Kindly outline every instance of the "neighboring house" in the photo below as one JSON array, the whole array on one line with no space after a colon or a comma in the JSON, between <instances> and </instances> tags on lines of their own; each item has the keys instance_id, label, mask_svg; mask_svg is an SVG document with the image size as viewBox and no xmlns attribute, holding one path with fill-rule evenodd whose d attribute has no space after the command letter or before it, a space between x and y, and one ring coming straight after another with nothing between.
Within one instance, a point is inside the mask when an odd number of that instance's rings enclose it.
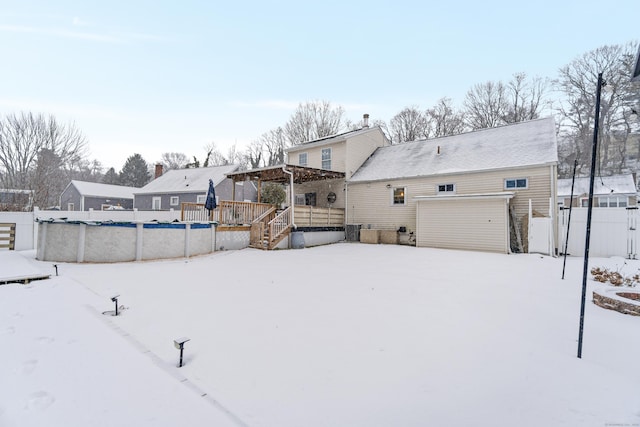
<instances>
[{"instance_id":1,"label":"neighboring house","mask_svg":"<svg viewBox=\"0 0 640 427\"><path fill-rule=\"evenodd\" d=\"M345 179L322 180L309 181L294 186L295 205L308 205L322 207L344 208L346 204L345 191L345 180L349 179L375 150L381 147L389 146L390 142L380 128L368 126L368 115L364 115L364 128L303 143L287 149L288 164L297 166L345 173Z\"/></svg>"},{"instance_id":2,"label":"neighboring house","mask_svg":"<svg viewBox=\"0 0 640 427\"><path fill-rule=\"evenodd\" d=\"M234 182L225 175L239 170L239 165L214 166L213 167L180 169L170 170L155 179L145 186L135 191L135 207L140 210L159 210L180 209L182 203L204 203L209 185L209 179L213 179L217 200L232 200ZM236 182L235 187L235 201L257 201L257 188L253 182Z\"/></svg>"},{"instance_id":3,"label":"neighboring house","mask_svg":"<svg viewBox=\"0 0 640 427\"><path fill-rule=\"evenodd\" d=\"M0 189L0 211L29 211L32 209L33 199L33 190L11 189Z\"/></svg>"},{"instance_id":4,"label":"neighboring house","mask_svg":"<svg viewBox=\"0 0 640 427\"><path fill-rule=\"evenodd\" d=\"M518 229L523 241L526 229L519 224L528 213L530 200L534 210L552 217L551 230L556 221L557 142L553 118L546 118L452 136L413 142L379 148L373 154L347 181L346 223L361 224L365 228L389 230L404 230L415 233L416 246L491 251L509 253L511 249L511 234ZM510 207L517 221L513 222Z\"/></svg>"},{"instance_id":5,"label":"neighboring house","mask_svg":"<svg viewBox=\"0 0 640 427\"><path fill-rule=\"evenodd\" d=\"M596 176L594 180L593 203L593 207L636 207L637 191L634 178L632 174L624 174L622 175L606 176L604 177ZM573 207L588 207L588 202L590 182L590 177L576 177L573 190ZM569 207L571 198L572 182L571 178L565 179L558 179L558 201L561 206Z\"/></svg>"},{"instance_id":6,"label":"neighboring house","mask_svg":"<svg viewBox=\"0 0 640 427\"><path fill-rule=\"evenodd\" d=\"M72 211L87 211L91 209L95 210L118 209L133 209L133 204L134 198L133 191L138 189L134 187L121 186L91 182L72 180L63 191L60 197L60 209Z\"/></svg>"}]
</instances>

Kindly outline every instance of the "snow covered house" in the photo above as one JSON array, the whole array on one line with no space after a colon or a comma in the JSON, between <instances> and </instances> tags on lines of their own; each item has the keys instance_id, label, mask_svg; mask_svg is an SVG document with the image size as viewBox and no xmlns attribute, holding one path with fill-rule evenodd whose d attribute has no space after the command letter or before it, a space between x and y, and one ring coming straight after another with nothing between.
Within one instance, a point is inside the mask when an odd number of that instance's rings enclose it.
<instances>
[{"instance_id":1,"label":"snow covered house","mask_svg":"<svg viewBox=\"0 0 640 427\"><path fill-rule=\"evenodd\" d=\"M326 207L345 208L346 204L345 184L364 162L377 148L389 146L390 142L380 127L368 127L368 115L365 115L364 128L307 142L287 149L288 164L297 166L345 173L344 177L331 182L324 180L311 180L295 186L294 192L296 205L304 205Z\"/></svg>"},{"instance_id":2,"label":"snow covered house","mask_svg":"<svg viewBox=\"0 0 640 427\"><path fill-rule=\"evenodd\" d=\"M596 176L594 180L593 207L636 207L637 191L634 178L632 174L621 174L623 175L603 176L605 177ZM588 201L590 181L590 177L576 177L573 190L573 199L571 198L572 182L572 178L562 179L558 179L558 200L561 205L568 208L571 204L574 207L588 207Z\"/></svg>"},{"instance_id":3,"label":"snow covered house","mask_svg":"<svg viewBox=\"0 0 640 427\"><path fill-rule=\"evenodd\" d=\"M72 180L62 192L60 198L60 209L71 211L80 211L114 209L132 209L134 198L133 192L138 189L134 187L123 186L82 181Z\"/></svg>"},{"instance_id":4,"label":"snow covered house","mask_svg":"<svg viewBox=\"0 0 640 427\"><path fill-rule=\"evenodd\" d=\"M240 165L225 165L212 167L179 169L171 170L159 176L143 187L134 191L134 207L140 210L159 210L180 209L182 203L204 203L209 185L209 179L213 179L217 200L257 201L257 188L252 182L235 182L235 192L233 180L226 178L226 174L235 172L239 169ZM235 195L235 199L231 198Z\"/></svg>"},{"instance_id":5,"label":"snow covered house","mask_svg":"<svg viewBox=\"0 0 640 427\"><path fill-rule=\"evenodd\" d=\"M263 182L273 182L285 185L288 189L289 198L284 209L271 206L258 206L255 210L259 217L250 222L250 246L263 249L272 249L286 243L285 239L292 229L305 232L307 245L318 244L326 244L344 239L345 224L344 215L347 200L345 179L351 176L377 148L391 144L380 128L368 126L368 115L365 115L363 128L302 143L287 150L288 163L280 165L231 173L227 175L237 182L255 182L259 192Z\"/></svg>"},{"instance_id":6,"label":"snow covered house","mask_svg":"<svg viewBox=\"0 0 640 427\"><path fill-rule=\"evenodd\" d=\"M557 143L553 118L543 118L469 133L378 148L347 181L346 223L361 224L364 229L395 231L415 235L416 246L488 251L509 253L515 245L515 240L523 241L526 251L526 228L521 225L528 215L530 202L533 209L550 217L552 223L549 229L556 223Z\"/></svg>"}]
</instances>

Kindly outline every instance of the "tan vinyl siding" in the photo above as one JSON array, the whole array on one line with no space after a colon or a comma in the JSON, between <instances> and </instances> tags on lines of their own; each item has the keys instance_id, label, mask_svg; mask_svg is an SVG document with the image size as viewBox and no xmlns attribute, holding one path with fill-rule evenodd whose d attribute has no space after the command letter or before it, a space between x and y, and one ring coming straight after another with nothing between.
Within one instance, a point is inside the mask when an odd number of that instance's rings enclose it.
<instances>
[{"instance_id":1,"label":"tan vinyl siding","mask_svg":"<svg viewBox=\"0 0 640 427\"><path fill-rule=\"evenodd\" d=\"M378 147L389 145L381 130L377 131L379 132L365 134L356 136L348 139L346 158L346 177L348 180L371 155Z\"/></svg>"},{"instance_id":2,"label":"tan vinyl siding","mask_svg":"<svg viewBox=\"0 0 640 427\"><path fill-rule=\"evenodd\" d=\"M313 168L322 169L322 150L329 148L331 149L331 171L345 172L345 166L346 146L344 141L333 144L328 144L315 147L310 147L304 151L297 151L289 154L288 162L291 164L298 165L299 161L298 153L307 152L307 167Z\"/></svg>"},{"instance_id":3,"label":"tan vinyl siding","mask_svg":"<svg viewBox=\"0 0 640 427\"><path fill-rule=\"evenodd\" d=\"M349 183L347 199L347 223L362 224L366 225L371 224L372 228L389 229L396 229L401 226L406 226L411 232L416 230L416 205L415 196L433 196L437 194L437 185L453 183L456 188L455 194L472 194L505 192L504 180L511 178L528 178L528 189L512 189L515 195L511 202L519 219L528 213L528 203L531 198L535 210L546 215L549 210L549 201L552 185L555 186L555 166L542 166L537 167L471 173L442 175L418 178L402 179L365 183ZM393 187L406 187L407 204L403 206L392 206L391 197Z\"/></svg>"},{"instance_id":4,"label":"tan vinyl siding","mask_svg":"<svg viewBox=\"0 0 640 427\"><path fill-rule=\"evenodd\" d=\"M327 200L327 197L330 192L336 193L336 201L331 206L331 207L344 209L345 204L344 179L337 179L335 180L316 181L300 184L294 184L294 194L316 193L316 199L317 203L316 206L321 207L329 207Z\"/></svg>"},{"instance_id":5,"label":"tan vinyl siding","mask_svg":"<svg viewBox=\"0 0 640 427\"><path fill-rule=\"evenodd\" d=\"M427 247L487 251L505 253L509 253L508 244L507 202L503 199L473 200L458 199L456 200L436 200L422 201L418 203L418 219L416 243L417 247Z\"/></svg>"}]
</instances>

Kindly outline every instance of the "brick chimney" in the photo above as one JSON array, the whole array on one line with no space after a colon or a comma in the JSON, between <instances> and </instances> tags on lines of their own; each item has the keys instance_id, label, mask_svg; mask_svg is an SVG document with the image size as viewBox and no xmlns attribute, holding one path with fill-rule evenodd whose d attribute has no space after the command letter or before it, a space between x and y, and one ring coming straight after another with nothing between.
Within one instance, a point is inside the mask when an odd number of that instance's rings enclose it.
<instances>
[{"instance_id":1,"label":"brick chimney","mask_svg":"<svg viewBox=\"0 0 640 427\"><path fill-rule=\"evenodd\" d=\"M163 165L161 164L156 164L155 167L155 174L154 179L156 179L163 175Z\"/></svg>"},{"instance_id":2,"label":"brick chimney","mask_svg":"<svg viewBox=\"0 0 640 427\"><path fill-rule=\"evenodd\" d=\"M364 114L363 117L363 129L365 128L369 128L369 124L368 122L369 118L369 114Z\"/></svg>"}]
</instances>

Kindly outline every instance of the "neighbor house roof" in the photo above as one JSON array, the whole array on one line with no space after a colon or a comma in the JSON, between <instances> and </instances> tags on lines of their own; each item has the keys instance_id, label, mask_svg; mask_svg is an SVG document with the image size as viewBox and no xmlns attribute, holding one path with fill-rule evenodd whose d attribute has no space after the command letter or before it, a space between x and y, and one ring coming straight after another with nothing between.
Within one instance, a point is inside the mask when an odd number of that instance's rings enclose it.
<instances>
[{"instance_id":1,"label":"neighbor house roof","mask_svg":"<svg viewBox=\"0 0 640 427\"><path fill-rule=\"evenodd\" d=\"M470 132L452 136L423 140L380 148L359 168L349 181L360 182L471 172L557 163L557 143L554 118L544 118L535 120Z\"/></svg>"},{"instance_id":2,"label":"neighbor house roof","mask_svg":"<svg viewBox=\"0 0 640 427\"><path fill-rule=\"evenodd\" d=\"M378 126L363 128L358 130L350 131L325 137L303 143L289 148L284 151L288 152L303 151L309 148L323 145L327 145L335 143L344 141L349 138L373 132L383 132Z\"/></svg>"},{"instance_id":3,"label":"neighbor house roof","mask_svg":"<svg viewBox=\"0 0 640 427\"><path fill-rule=\"evenodd\" d=\"M123 186L99 183L74 180L72 180L69 185L73 185L82 196L128 199L133 199L134 197L133 192L139 189L135 187Z\"/></svg>"},{"instance_id":4,"label":"neighbor house roof","mask_svg":"<svg viewBox=\"0 0 640 427\"><path fill-rule=\"evenodd\" d=\"M213 180L215 187L219 184L226 178L226 174L233 172L239 169L240 165L227 165L202 168L198 168L178 169L170 170L143 187L134 192L136 195L145 194L189 193L200 192L206 193L209 185L209 179Z\"/></svg>"},{"instance_id":5,"label":"neighbor house roof","mask_svg":"<svg viewBox=\"0 0 640 427\"><path fill-rule=\"evenodd\" d=\"M632 174L618 175L601 177L596 176L594 180L594 195L622 194L636 195L636 186ZM573 192L574 196L584 195L589 193L590 177L576 177ZM571 177L566 179L558 179L558 197L570 197L571 193L572 181Z\"/></svg>"}]
</instances>

